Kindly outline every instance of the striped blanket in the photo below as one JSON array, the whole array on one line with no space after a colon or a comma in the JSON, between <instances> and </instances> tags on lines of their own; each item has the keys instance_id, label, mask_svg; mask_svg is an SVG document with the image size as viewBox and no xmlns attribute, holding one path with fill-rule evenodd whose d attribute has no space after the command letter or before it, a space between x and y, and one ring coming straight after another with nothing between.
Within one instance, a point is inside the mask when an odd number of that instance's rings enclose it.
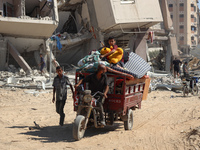
<instances>
[{"instance_id":1,"label":"striped blanket","mask_svg":"<svg viewBox=\"0 0 200 150\"><path fill-rule=\"evenodd\" d=\"M125 68L127 68L127 70L122 69L115 66L112 66L111 68L120 72L121 72L131 75L136 78L142 78L151 68L149 64L142 58L138 55L132 52L131 52L129 56L129 61L125 64Z\"/></svg>"}]
</instances>

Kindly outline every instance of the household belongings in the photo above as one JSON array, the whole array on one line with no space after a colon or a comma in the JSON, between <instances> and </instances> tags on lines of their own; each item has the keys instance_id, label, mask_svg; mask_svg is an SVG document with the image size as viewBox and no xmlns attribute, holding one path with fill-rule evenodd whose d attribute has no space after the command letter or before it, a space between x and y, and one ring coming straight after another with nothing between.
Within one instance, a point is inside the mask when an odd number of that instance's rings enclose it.
<instances>
[{"instance_id":1,"label":"household belongings","mask_svg":"<svg viewBox=\"0 0 200 150\"><path fill-rule=\"evenodd\" d=\"M116 64L122 59L123 55L123 49L122 49L118 47L115 52L107 57L109 63ZM103 48L102 48L100 52L102 56L103 55L106 54L112 51L110 50L112 49L105 47Z\"/></svg>"},{"instance_id":2,"label":"household belongings","mask_svg":"<svg viewBox=\"0 0 200 150\"><path fill-rule=\"evenodd\" d=\"M98 51L96 51L94 52L90 55L88 55L81 59L78 63L78 65L79 69L77 71L92 72L96 71L97 69L99 64L102 64L106 66L110 66L110 64L109 63L105 61L101 61L100 56L99 58L100 54Z\"/></svg>"},{"instance_id":3,"label":"household belongings","mask_svg":"<svg viewBox=\"0 0 200 150\"><path fill-rule=\"evenodd\" d=\"M97 70L99 64L105 64L103 65L107 66L107 71L111 73L122 75L126 76L127 79L140 78L144 77L147 72L151 69L150 65L142 58L138 55L132 52L131 52L129 56L129 61L125 64L125 68L127 69L118 68L118 67L114 65L110 65L109 63L105 61L101 61L99 57L100 53L97 51L89 55L86 56L78 62L78 66L81 67L76 71L89 72L93 72Z\"/></svg>"}]
</instances>

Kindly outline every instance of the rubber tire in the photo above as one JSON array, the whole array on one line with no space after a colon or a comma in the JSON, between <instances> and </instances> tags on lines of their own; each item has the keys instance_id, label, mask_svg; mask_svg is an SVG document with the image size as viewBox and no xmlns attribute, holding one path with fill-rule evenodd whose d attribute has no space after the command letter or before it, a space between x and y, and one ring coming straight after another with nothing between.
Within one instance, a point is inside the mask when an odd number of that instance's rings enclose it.
<instances>
[{"instance_id":1,"label":"rubber tire","mask_svg":"<svg viewBox=\"0 0 200 150\"><path fill-rule=\"evenodd\" d=\"M189 90L185 85L183 88L183 96L186 97L186 94L187 94L188 97L188 91L189 93L188 89ZM186 93L186 92L187 92L187 93Z\"/></svg>"},{"instance_id":2,"label":"rubber tire","mask_svg":"<svg viewBox=\"0 0 200 150\"><path fill-rule=\"evenodd\" d=\"M198 87L199 86L195 85L194 84L193 91L194 96L197 96L198 94ZM195 92L194 90L195 88Z\"/></svg>"},{"instance_id":3,"label":"rubber tire","mask_svg":"<svg viewBox=\"0 0 200 150\"><path fill-rule=\"evenodd\" d=\"M133 126L133 113L132 109L129 109L128 112L127 117L127 121L124 121L124 129L127 130L132 130Z\"/></svg>"},{"instance_id":4,"label":"rubber tire","mask_svg":"<svg viewBox=\"0 0 200 150\"><path fill-rule=\"evenodd\" d=\"M85 129L81 129L82 122L84 125L85 119L85 117L81 115L78 115L75 120L73 126L73 137L75 140L79 140L83 138L85 131Z\"/></svg>"},{"instance_id":5,"label":"rubber tire","mask_svg":"<svg viewBox=\"0 0 200 150\"><path fill-rule=\"evenodd\" d=\"M113 125L114 123L114 113L112 112L109 113L109 120L110 118L109 122L110 120L110 125Z\"/></svg>"}]
</instances>

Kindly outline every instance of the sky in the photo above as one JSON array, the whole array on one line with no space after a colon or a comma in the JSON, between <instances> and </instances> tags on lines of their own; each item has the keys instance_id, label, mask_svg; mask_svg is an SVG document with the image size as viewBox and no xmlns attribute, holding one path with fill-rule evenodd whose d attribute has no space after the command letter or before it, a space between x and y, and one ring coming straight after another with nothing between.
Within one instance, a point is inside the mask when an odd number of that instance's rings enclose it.
<instances>
[{"instance_id":1,"label":"sky","mask_svg":"<svg viewBox=\"0 0 200 150\"><path fill-rule=\"evenodd\" d=\"M200 2L199 0L198 6L200 9Z\"/></svg>"}]
</instances>

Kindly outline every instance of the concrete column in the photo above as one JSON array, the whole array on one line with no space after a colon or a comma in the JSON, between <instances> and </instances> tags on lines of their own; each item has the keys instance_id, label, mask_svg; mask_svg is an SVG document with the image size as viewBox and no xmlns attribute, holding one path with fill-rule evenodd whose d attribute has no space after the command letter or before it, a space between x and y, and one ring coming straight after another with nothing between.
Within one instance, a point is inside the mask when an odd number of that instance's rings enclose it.
<instances>
[{"instance_id":1,"label":"concrete column","mask_svg":"<svg viewBox=\"0 0 200 150\"><path fill-rule=\"evenodd\" d=\"M46 39L44 39L43 44L43 50L42 48L43 51L42 52L45 63L45 67L44 67L47 71L48 62L47 64L48 60L48 56L46 44Z\"/></svg>"},{"instance_id":2,"label":"concrete column","mask_svg":"<svg viewBox=\"0 0 200 150\"><path fill-rule=\"evenodd\" d=\"M163 51L164 50L166 49L166 53L165 64L165 69L169 74L170 72L170 70L172 58L172 51L171 46L169 41L167 41L165 45L167 45L163 47Z\"/></svg>"},{"instance_id":3,"label":"concrete column","mask_svg":"<svg viewBox=\"0 0 200 150\"><path fill-rule=\"evenodd\" d=\"M88 10L90 18L91 29L93 30L94 28L94 32L92 34L94 35L92 39L90 41L90 50L97 49L101 46L100 44L100 40L103 40L103 37L100 30L98 26L98 22L97 20L95 8L94 4L94 0L87 0Z\"/></svg>"},{"instance_id":4,"label":"concrete column","mask_svg":"<svg viewBox=\"0 0 200 150\"><path fill-rule=\"evenodd\" d=\"M8 41L8 49L10 53L19 65L22 69L23 68L24 71L28 74L29 74L33 71L32 70L29 65L28 65L24 59L13 45Z\"/></svg>"},{"instance_id":5,"label":"concrete column","mask_svg":"<svg viewBox=\"0 0 200 150\"><path fill-rule=\"evenodd\" d=\"M6 61L7 47L7 41L2 40L1 42L0 40L0 70L5 70Z\"/></svg>"},{"instance_id":6,"label":"concrete column","mask_svg":"<svg viewBox=\"0 0 200 150\"><path fill-rule=\"evenodd\" d=\"M146 42L145 33L140 33L136 35L138 36L137 37L135 41L131 41L133 42L133 52L134 52L144 59L146 61L147 61L147 57L146 50L147 46L146 48Z\"/></svg>"},{"instance_id":7,"label":"concrete column","mask_svg":"<svg viewBox=\"0 0 200 150\"><path fill-rule=\"evenodd\" d=\"M56 22L57 24L59 21L58 9L57 4L57 0L53 0L53 10L54 16L53 14L54 18L53 18Z\"/></svg>"}]
</instances>

